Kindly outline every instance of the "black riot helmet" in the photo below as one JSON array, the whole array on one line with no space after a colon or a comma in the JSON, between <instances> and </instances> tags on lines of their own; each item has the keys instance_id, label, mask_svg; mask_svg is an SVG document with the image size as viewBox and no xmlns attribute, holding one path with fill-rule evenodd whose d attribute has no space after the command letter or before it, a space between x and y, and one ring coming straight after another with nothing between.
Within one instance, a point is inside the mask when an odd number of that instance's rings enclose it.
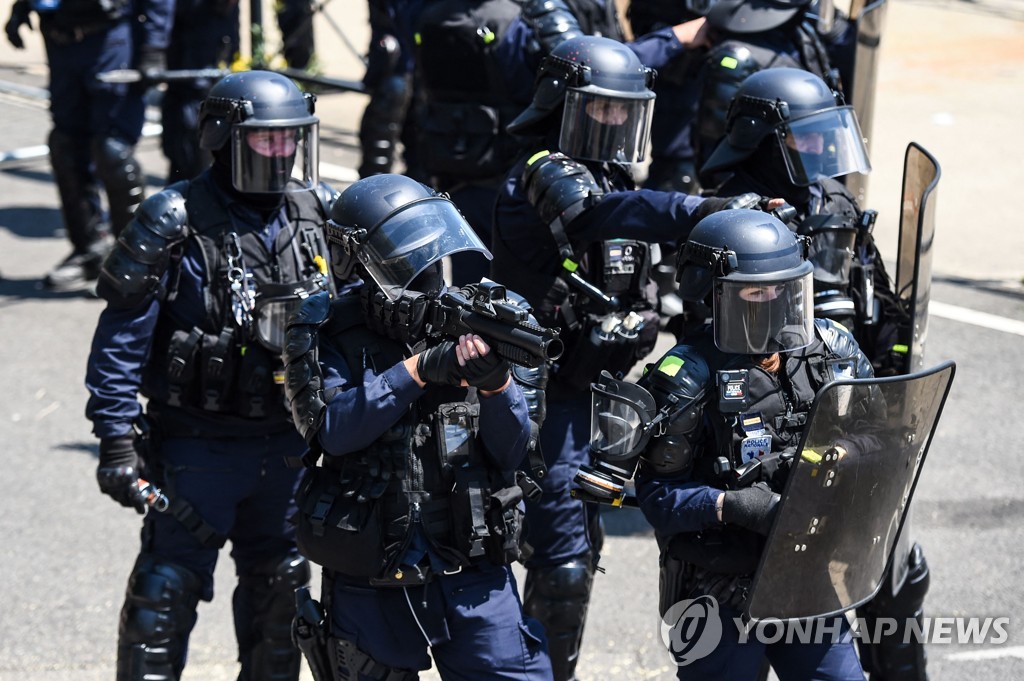
<instances>
[{"instance_id":1,"label":"black riot helmet","mask_svg":"<svg viewBox=\"0 0 1024 681\"><path fill-rule=\"evenodd\" d=\"M704 301L710 293L713 299L713 325L716 346L724 352L758 355L797 349L811 343L813 328L813 266L807 259L807 240L797 236L780 220L765 212L738 209L719 211L701 220L694 228L678 255L677 274L680 295L687 301Z\"/></svg>"},{"instance_id":2,"label":"black riot helmet","mask_svg":"<svg viewBox=\"0 0 1024 681\"><path fill-rule=\"evenodd\" d=\"M330 247L335 278L348 280L360 264L391 300L397 300L408 287L429 294L438 293L443 283L440 277L441 259L460 251L478 251L490 260L491 255L462 215L448 197L407 176L395 174L380 174L361 179L348 187L336 200L325 228Z\"/></svg>"},{"instance_id":3,"label":"black riot helmet","mask_svg":"<svg viewBox=\"0 0 1024 681\"><path fill-rule=\"evenodd\" d=\"M583 36L561 42L542 62L535 84L533 102L507 128L510 133L522 136L543 135L553 127L556 115L561 113L559 149L575 160L613 161L631 163L643 160L649 140L655 95L651 88L655 72L643 65L633 51L618 41L603 37Z\"/></svg>"},{"instance_id":4,"label":"black riot helmet","mask_svg":"<svg viewBox=\"0 0 1024 681\"><path fill-rule=\"evenodd\" d=\"M230 152L232 183L236 190L245 193L277 193L310 189L318 185L318 119L314 114L315 95L301 92L290 78L270 71L248 71L228 75L214 85L201 106L199 116L200 147L211 151L216 155Z\"/></svg>"},{"instance_id":5,"label":"black riot helmet","mask_svg":"<svg viewBox=\"0 0 1024 681\"><path fill-rule=\"evenodd\" d=\"M702 174L735 168L752 156L763 145L769 145L774 155L780 157L792 184L806 187L821 179L858 172L865 173L871 171L863 138L853 107L845 106L842 94L833 90L818 76L807 71L791 68L764 69L749 76L741 84L731 101L726 121L726 135L701 169Z\"/></svg>"},{"instance_id":6,"label":"black riot helmet","mask_svg":"<svg viewBox=\"0 0 1024 681\"><path fill-rule=\"evenodd\" d=\"M811 4L811 0L716 0L710 7L706 14L708 25L713 29L726 32L740 34L758 33L776 29L805 11Z\"/></svg>"}]
</instances>

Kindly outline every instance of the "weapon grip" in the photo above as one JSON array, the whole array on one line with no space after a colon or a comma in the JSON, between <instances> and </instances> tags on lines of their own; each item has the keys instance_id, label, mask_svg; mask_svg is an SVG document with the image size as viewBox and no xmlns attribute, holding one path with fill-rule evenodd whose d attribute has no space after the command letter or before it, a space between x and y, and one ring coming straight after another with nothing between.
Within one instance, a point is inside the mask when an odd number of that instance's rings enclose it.
<instances>
[{"instance_id":1,"label":"weapon grip","mask_svg":"<svg viewBox=\"0 0 1024 681\"><path fill-rule=\"evenodd\" d=\"M499 341L495 343L495 349L498 354L510 362L528 368L535 368L539 366L543 363L543 359L539 358L525 350L509 343Z\"/></svg>"}]
</instances>

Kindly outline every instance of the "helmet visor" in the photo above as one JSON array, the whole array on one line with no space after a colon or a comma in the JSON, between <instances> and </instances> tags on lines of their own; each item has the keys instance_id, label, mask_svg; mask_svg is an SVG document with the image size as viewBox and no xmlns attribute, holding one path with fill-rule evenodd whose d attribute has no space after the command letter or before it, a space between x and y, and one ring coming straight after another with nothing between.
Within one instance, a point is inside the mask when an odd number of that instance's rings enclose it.
<instances>
[{"instance_id":1,"label":"helmet visor","mask_svg":"<svg viewBox=\"0 0 1024 681\"><path fill-rule=\"evenodd\" d=\"M808 186L821 179L841 176L853 173L868 173L871 168L862 134L852 107L840 107L819 112L784 124L777 129L791 182L799 186Z\"/></svg>"},{"instance_id":2,"label":"helmet visor","mask_svg":"<svg viewBox=\"0 0 1024 681\"><path fill-rule=\"evenodd\" d=\"M235 125L232 131L232 179L235 189L243 193L278 193L309 190L318 184L318 123L312 122L304 125L286 127Z\"/></svg>"},{"instance_id":3,"label":"helmet visor","mask_svg":"<svg viewBox=\"0 0 1024 681\"><path fill-rule=\"evenodd\" d=\"M639 98L617 97L574 89L569 89L566 94L559 146L562 152L574 159L633 163L644 160L651 131L651 125L655 95L651 91Z\"/></svg>"},{"instance_id":4,"label":"helmet visor","mask_svg":"<svg viewBox=\"0 0 1024 681\"><path fill-rule=\"evenodd\" d=\"M716 282L713 305L715 344L724 352L753 355L764 355L798 349L810 343L813 331L813 274L809 268L805 275L784 282L748 281L721 279Z\"/></svg>"},{"instance_id":5,"label":"helmet visor","mask_svg":"<svg viewBox=\"0 0 1024 681\"><path fill-rule=\"evenodd\" d=\"M391 300L397 300L416 276L429 266L454 253L465 251L476 251L491 259L491 254L454 205L439 196L411 203L392 214L370 231L357 256L376 283Z\"/></svg>"}]
</instances>

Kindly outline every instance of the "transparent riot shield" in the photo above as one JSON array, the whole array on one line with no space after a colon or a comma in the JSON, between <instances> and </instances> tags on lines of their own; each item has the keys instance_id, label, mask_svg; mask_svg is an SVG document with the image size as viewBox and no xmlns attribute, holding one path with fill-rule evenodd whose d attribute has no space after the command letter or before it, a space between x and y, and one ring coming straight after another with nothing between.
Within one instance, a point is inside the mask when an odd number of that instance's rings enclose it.
<instances>
[{"instance_id":1,"label":"transparent riot shield","mask_svg":"<svg viewBox=\"0 0 1024 681\"><path fill-rule=\"evenodd\" d=\"M855 26L855 36L849 49L852 53L852 59L848 57L846 66L843 70L843 85L849 104L853 106L870 154L872 138L878 63L881 42L888 5L886 0L868 1L862 8L855 7L861 2L855 2L851 9L850 20ZM845 178L845 183L860 205L866 205L867 174L851 174Z\"/></svg>"},{"instance_id":2,"label":"transparent riot shield","mask_svg":"<svg viewBox=\"0 0 1024 681\"><path fill-rule=\"evenodd\" d=\"M778 512L755 575L746 613L751 619L801 619L838 614L870 600L879 590L899 535L938 419L953 379L955 364L948 362L917 374L877 379L860 379L830 383L818 392L798 454L794 457Z\"/></svg>"},{"instance_id":3,"label":"transparent riot shield","mask_svg":"<svg viewBox=\"0 0 1024 681\"><path fill-rule=\"evenodd\" d=\"M895 291L907 313L906 322L900 329L899 341L906 354L906 373L920 370L924 365L923 358L927 336L928 314L932 273L933 243L935 231L935 212L936 190L941 173L937 160L921 146L911 141L906 150L901 205L900 231L895 282Z\"/></svg>"}]
</instances>

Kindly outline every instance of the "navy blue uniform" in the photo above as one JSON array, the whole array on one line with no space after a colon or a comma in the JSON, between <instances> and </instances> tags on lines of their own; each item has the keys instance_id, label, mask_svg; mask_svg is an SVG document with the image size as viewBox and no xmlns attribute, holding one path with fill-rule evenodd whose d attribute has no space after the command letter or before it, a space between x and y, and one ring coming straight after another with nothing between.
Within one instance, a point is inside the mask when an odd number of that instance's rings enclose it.
<instances>
[{"instance_id":1,"label":"navy blue uniform","mask_svg":"<svg viewBox=\"0 0 1024 681\"><path fill-rule=\"evenodd\" d=\"M106 440L129 437L141 414L138 394L148 397L147 420L152 428L143 475L158 485L172 501L169 513L148 512L142 529L140 557L129 583L120 631L119 679L141 679L147 673L181 674L198 600L212 600L214 570L220 547L230 538L239 582L233 601L243 678L259 678L272 671L297 679L299 659L289 640L288 625L295 608L292 590L308 579L308 566L297 554L290 517L296 510L293 498L299 478L298 468L286 466L286 458L301 456L306 447L285 409L283 391L261 367L244 365L245 357L280 363L274 354L250 341L233 341L224 355L225 364L236 363L239 387L262 373L269 382L248 400L206 411L188 383L176 394L168 376L178 357L199 378L216 359L205 349L176 355L174 338L202 330L207 341L225 336L216 317L211 321L208 306L228 301L227 271L211 261L210 243L220 244L221 233L206 231L199 216L223 215L229 223L219 223L219 230L236 232L247 246L241 268L254 274L256 283L296 275L292 286L316 269L313 252L301 257L295 204L288 200L261 213L220 188L209 170L187 185L180 183L151 198L155 202L175 188L186 194L196 218L160 283L163 295L150 295L138 304L109 304L99 316L87 369L86 386L91 394L85 411L97 436ZM167 621L158 631L146 627L151 608L167 610ZM298 212L307 223L323 219L317 209L303 208ZM143 593L156 580L163 584L159 601ZM231 394L238 396L245 388L231 387ZM311 195L302 205L318 205ZM204 358L199 367L192 367L196 357ZM238 409L247 403L253 414ZM209 240L201 243L196 230Z\"/></svg>"},{"instance_id":2,"label":"navy blue uniform","mask_svg":"<svg viewBox=\"0 0 1024 681\"><path fill-rule=\"evenodd\" d=\"M780 367L771 370L751 356L728 355L715 348L709 326L689 339L690 345L677 346L666 355L665 372L678 380L688 374L701 382L694 388L704 396L678 420L691 425L675 438L687 442L677 468L660 476L643 463L636 478L637 499L646 518L654 528L662 549L661 614L676 602L708 594L717 600L723 638L708 655L683 663L676 674L679 679L757 679L765 656L781 679L864 679L845 619L820 644L780 643L765 645L753 636L741 643L735 621L740 616L764 538L743 527L718 521L716 503L726 483L713 472L712 462L723 455L739 465L745 433L736 415L719 412L718 391L713 384L716 368L746 369L751 373L747 388L750 405L744 416L760 415L771 440L771 456L791 451L798 445L807 413L817 390L828 380L822 368L827 358L851 358L855 378L872 377L871 365L847 330L829 320L816 320L816 336L809 347L782 354ZM747 570L737 567L731 572L704 564L703 557L717 552L715 565L747 565ZM699 551L677 549L672 539L686 539L684 546L705 546ZM779 473L767 482L774 490L785 484ZM661 370L661 360L649 366L648 375Z\"/></svg>"},{"instance_id":3,"label":"navy blue uniform","mask_svg":"<svg viewBox=\"0 0 1024 681\"><path fill-rule=\"evenodd\" d=\"M332 636L351 642L378 664L410 673L430 668L432 657L444 679L506 678L511 679L550 679L551 672L541 629L536 621L524 618L511 568L479 560L467 565L454 565L443 556L419 522L414 521L407 547L398 557L399 571L409 575L410 587L397 580L382 586L378 582L325 569L325 599L329 604ZM330 343L319 343L326 393L331 396L318 437L325 455L341 460L373 445L411 410L416 413L424 397L439 389L433 386L419 387L401 361L389 367L376 366L376 354L365 355L363 372L352 371L344 357ZM508 474L524 460L530 432L526 401L520 388L513 382L500 393L479 397L479 437L491 464ZM426 583L418 583L411 575L431 573ZM429 469L432 463L420 460L412 466ZM433 495L446 494L448 490L433 490Z\"/></svg>"}]
</instances>

